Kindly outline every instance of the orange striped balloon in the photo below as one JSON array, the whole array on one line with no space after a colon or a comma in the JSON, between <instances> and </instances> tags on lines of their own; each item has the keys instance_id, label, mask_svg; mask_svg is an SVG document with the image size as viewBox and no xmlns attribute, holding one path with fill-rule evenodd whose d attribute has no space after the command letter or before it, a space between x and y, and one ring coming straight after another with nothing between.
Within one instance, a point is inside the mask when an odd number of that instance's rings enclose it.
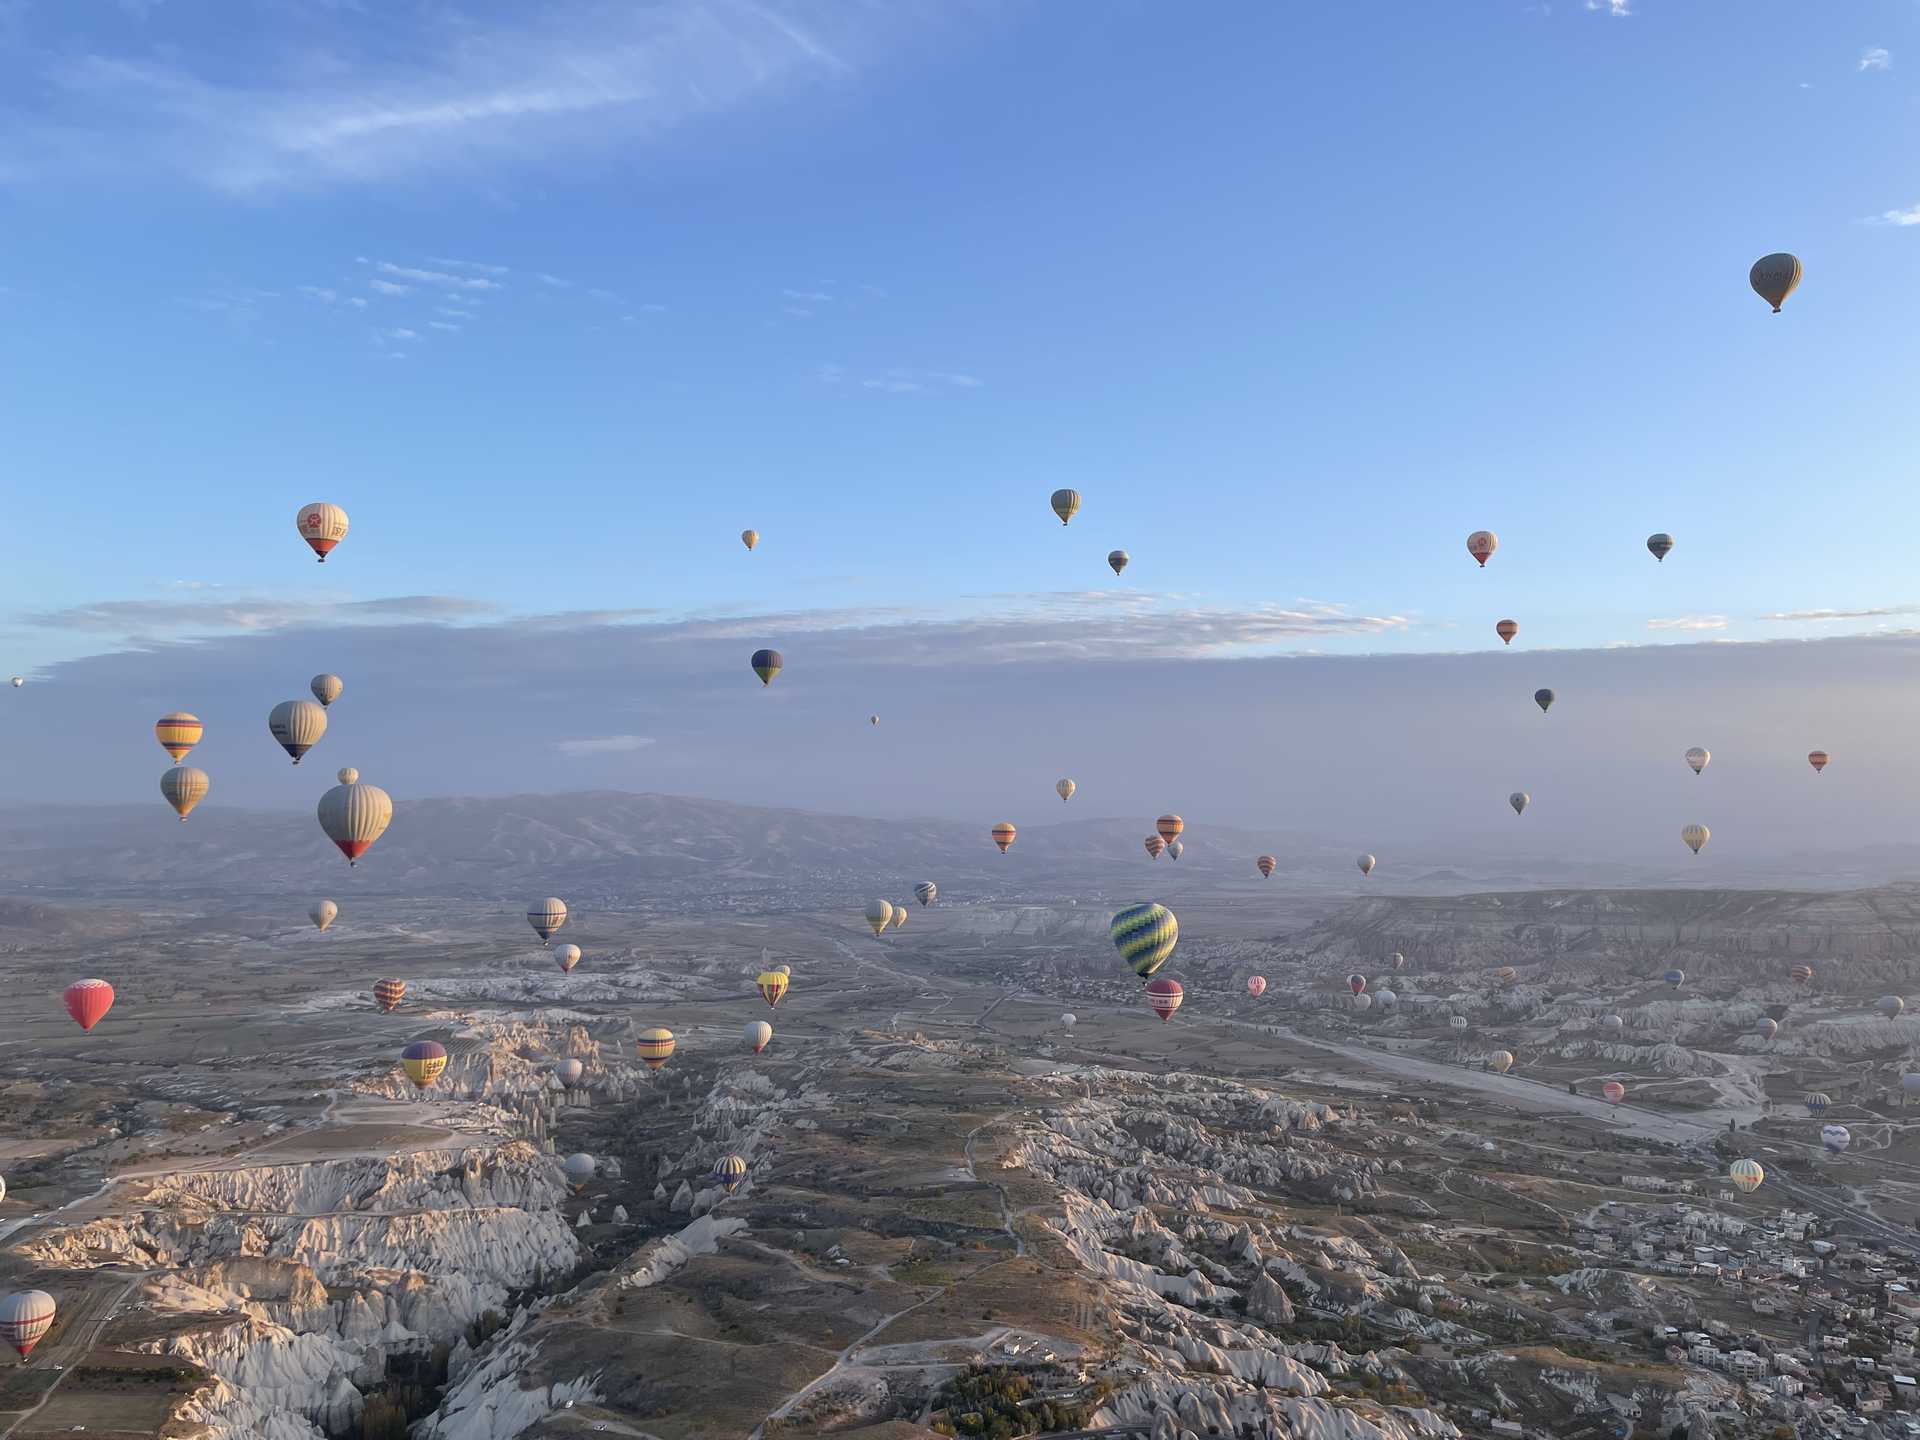
<instances>
[{"instance_id":1,"label":"orange striped balloon","mask_svg":"<svg viewBox=\"0 0 1920 1440\"><path fill-rule=\"evenodd\" d=\"M992 827L991 836L1001 853L1006 854L1018 834L1016 828L1012 823L1002 822Z\"/></svg>"},{"instance_id":2,"label":"orange striped balloon","mask_svg":"<svg viewBox=\"0 0 1920 1440\"><path fill-rule=\"evenodd\" d=\"M390 1013L400 1004L407 990L406 981L395 978L386 978L375 982L372 991L375 1002L383 1013Z\"/></svg>"},{"instance_id":3,"label":"orange striped balloon","mask_svg":"<svg viewBox=\"0 0 1920 1440\"><path fill-rule=\"evenodd\" d=\"M671 1031L662 1027L654 1027L643 1031L635 1042L639 1056L649 1068L656 1071L663 1067L674 1052L677 1043Z\"/></svg>"}]
</instances>

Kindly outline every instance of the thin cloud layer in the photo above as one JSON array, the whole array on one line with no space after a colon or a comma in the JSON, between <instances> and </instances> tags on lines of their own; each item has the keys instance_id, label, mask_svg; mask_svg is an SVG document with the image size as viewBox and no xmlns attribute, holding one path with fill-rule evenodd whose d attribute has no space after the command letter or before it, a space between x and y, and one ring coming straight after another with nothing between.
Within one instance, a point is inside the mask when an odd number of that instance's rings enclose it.
<instances>
[{"instance_id":1,"label":"thin cloud layer","mask_svg":"<svg viewBox=\"0 0 1920 1440\"><path fill-rule=\"evenodd\" d=\"M375 28L323 10L282 10L286 59L273 69L224 67L216 57L155 45L151 26L122 37L123 49L52 46L22 47L0 116L0 176L20 182L112 173L176 175L219 190L242 193L476 173L495 164L527 166L650 140L702 115L720 113L845 75L885 41L886 13L818 0L657 0L634 4L570 0L534 7L494 5L460 15L436 5L395 0ZM450 264L480 282L495 274L486 264Z\"/></svg>"}]
</instances>

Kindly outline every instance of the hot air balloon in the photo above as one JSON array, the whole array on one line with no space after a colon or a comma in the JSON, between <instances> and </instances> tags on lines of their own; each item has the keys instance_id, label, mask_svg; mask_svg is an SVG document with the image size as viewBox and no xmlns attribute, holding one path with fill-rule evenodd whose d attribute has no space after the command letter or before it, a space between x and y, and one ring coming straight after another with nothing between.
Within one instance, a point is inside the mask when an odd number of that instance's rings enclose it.
<instances>
[{"instance_id":1,"label":"hot air balloon","mask_svg":"<svg viewBox=\"0 0 1920 1440\"><path fill-rule=\"evenodd\" d=\"M893 906L885 900L874 900L867 905L864 914L876 937L885 931L891 923Z\"/></svg>"},{"instance_id":2,"label":"hot air balloon","mask_svg":"<svg viewBox=\"0 0 1920 1440\"><path fill-rule=\"evenodd\" d=\"M1517 971L1512 967L1498 967L1492 973L1493 978L1502 985L1512 985L1517 980Z\"/></svg>"},{"instance_id":3,"label":"hot air balloon","mask_svg":"<svg viewBox=\"0 0 1920 1440\"><path fill-rule=\"evenodd\" d=\"M741 532L740 538L745 547L750 551L754 550L757 545L759 538L758 532L752 529L746 529Z\"/></svg>"},{"instance_id":4,"label":"hot air balloon","mask_svg":"<svg viewBox=\"0 0 1920 1440\"><path fill-rule=\"evenodd\" d=\"M67 1012L84 1031L90 1031L111 1008L115 998L113 987L106 981L94 978L80 980L69 985L62 994Z\"/></svg>"},{"instance_id":5,"label":"hot air balloon","mask_svg":"<svg viewBox=\"0 0 1920 1440\"><path fill-rule=\"evenodd\" d=\"M1450 1028L1456 1031L1464 1031L1470 1026L1466 1016L1456 1014L1449 1017L1448 1023Z\"/></svg>"},{"instance_id":6,"label":"hot air balloon","mask_svg":"<svg viewBox=\"0 0 1920 1440\"><path fill-rule=\"evenodd\" d=\"M722 1157L715 1162L712 1172L712 1180L731 1196L745 1180L748 1173L748 1165L744 1158L736 1154Z\"/></svg>"},{"instance_id":7,"label":"hot air balloon","mask_svg":"<svg viewBox=\"0 0 1920 1440\"><path fill-rule=\"evenodd\" d=\"M1146 997L1150 1006L1160 1017L1163 1022L1167 1021L1184 1001L1184 990L1179 981L1164 977L1151 980L1145 988Z\"/></svg>"},{"instance_id":8,"label":"hot air balloon","mask_svg":"<svg viewBox=\"0 0 1920 1440\"><path fill-rule=\"evenodd\" d=\"M1477 530L1467 537L1467 551L1483 567L1498 547L1498 539L1491 531Z\"/></svg>"},{"instance_id":9,"label":"hot air balloon","mask_svg":"<svg viewBox=\"0 0 1920 1440\"><path fill-rule=\"evenodd\" d=\"M1700 774L1708 764L1711 758L1710 751L1702 747L1693 747L1687 751L1684 758L1686 762L1696 775Z\"/></svg>"},{"instance_id":10,"label":"hot air balloon","mask_svg":"<svg viewBox=\"0 0 1920 1440\"><path fill-rule=\"evenodd\" d=\"M0 1338L13 1347L24 1359L53 1326L57 1307L52 1296L40 1289L13 1292L0 1300Z\"/></svg>"},{"instance_id":11,"label":"hot air balloon","mask_svg":"<svg viewBox=\"0 0 1920 1440\"><path fill-rule=\"evenodd\" d=\"M294 764L298 765L302 757L323 737L328 725L325 709L311 700L293 700L282 702L274 707L269 716L270 734L292 758Z\"/></svg>"},{"instance_id":12,"label":"hot air balloon","mask_svg":"<svg viewBox=\"0 0 1920 1440\"><path fill-rule=\"evenodd\" d=\"M773 1037L773 1028L766 1021L755 1021L747 1022L744 1031L744 1036L753 1054L758 1054L762 1052Z\"/></svg>"},{"instance_id":13,"label":"hot air balloon","mask_svg":"<svg viewBox=\"0 0 1920 1440\"><path fill-rule=\"evenodd\" d=\"M790 977L778 970L768 970L760 973L756 978L756 985L762 997L771 1008L776 1006L787 991L790 985Z\"/></svg>"},{"instance_id":14,"label":"hot air balloon","mask_svg":"<svg viewBox=\"0 0 1920 1440\"><path fill-rule=\"evenodd\" d=\"M1810 983L1814 976L1815 972L1812 966L1805 964L1798 964L1791 967L1788 978L1797 983Z\"/></svg>"},{"instance_id":15,"label":"hot air balloon","mask_svg":"<svg viewBox=\"0 0 1920 1440\"><path fill-rule=\"evenodd\" d=\"M1263 878L1270 878L1277 867L1277 858L1266 853L1256 858L1256 868Z\"/></svg>"},{"instance_id":16,"label":"hot air balloon","mask_svg":"<svg viewBox=\"0 0 1920 1440\"><path fill-rule=\"evenodd\" d=\"M1064 803L1070 800L1078 788L1072 779L1063 777L1056 782L1055 789Z\"/></svg>"},{"instance_id":17,"label":"hot air balloon","mask_svg":"<svg viewBox=\"0 0 1920 1440\"><path fill-rule=\"evenodd\" d=\"M1749 279L1752 289L1772 307L1774 313L1779 313L1785 300L1796 288L1802 279L1803 267L1799 258L1788 252L1777 252L1762 257L1751 266Z\"/></svg>"},{"instance_id":18,"label":"hot air balloon","mask_svg":"<svg viewBox=\"0 0 1920 1440\"><path fill-rule=\"evenodd\" d=\"M562 974L571 973L581 960L583 953L579 945L568 943L554 949L552 953L556 964Z\"/></svg>"},{"instance_id":19,"label":"hot air balloon","mask_svg":"<svg viewBox=\"0 0 1920 1440\"><path fill-rule=\"evenodd\" d=\"M1708 827L1698 824L1691 824L1684 827L1680 835L1684 842L1696 856L1711 837Z\"/></svg>"},{"instance_id":20,"label":"hot air balloon","mask_svg":"<svg viewBox=\"0 0 1920 1440\"><path fill-rule=\"evenodd\" d=\"M1810 1092L1804 1098L1804 1103L1809 1113L1816 1116L1825 1112L1831 1104L1831 1098L1823 1092Z\"/></svg>"},{"instance_id":21,"label":"hot air balloon","mask_svg":"<svg viewBox=\"0 0 1920 1440\"><path fill-rule=\"evenodd\" d=\"M416 1087L423 1090L433 1085L446 1068L448 1061L447 1050L439 1042L422 1040L410 1043L402 1052L401 1059L403 1070Z\"/></svg>"},{"instance_id":22,"label":"hot air balloon","mask_svg":"<svg viewBox=\"0 0 1920 1440\"><path fill-rule=\"evenodd\" d=\"M1155 823L1157 834L1164 840L1170 843L1183 833L1184 823L1181 817L1175 814L1168 813L1160 816Z\"/></svg>"},{"instance_id":23,"label":"hot air balloon","mask_svg":"<svg viewBox=\"0 0 1920 1440\"><path fill-rule=\"evenodd\" d=\"M1356 863L1363 876L1369 875L1377 863L1375 857L1371 854L1363 854L1357 858Z\"/></svg>"},{"instance_id":24,"label":"hot air balloon","mask_svg":"<svg viewBox=\"0 0 1920 1440\"><path fill-rule=\"evenodd\" d=\"M1180 858L1184 851L1183 843L1178 840L1167 842L1166 851L1169 858L1176 861Z\"/></svg>"},{"instance_id":25,"label":"hot air balloon","mask_svg":"<svg viewBox=\"0 0 1920 1440\"><path fill-rule=\"evenodd\" d=\"M356 782L338 786L326 792L317 805L317 815L321 828L353 866L383 834L392 820L393 808L391 797L378 786Z\"/></svg>"},{"instance_id":26,"label":"hot air balloon","mask_svg":"<svg viewBox=\"0 0 1920 1440\"><path fill-rule=\"evenodd\" d=\"M1357 995L1361 993L1366 989L1368 982L1365 976L1356 972L1347 977L1347 984L1352 994Z\"/></svg>"},{"instance_id":27,"label":"hot air balloon","mask_svg":"<svg viewBox=\"0 0 1920 1440\"><path fill-rule=\"evenodd\" d=\"M1685 972L1675 967L1666 971L1662 977L1665 982L1675 989L1680 988L1685 980Z\"/></svg>"},{"instance_id":28,"label":"hot air balloon","mask_svg":"<svg viewBox=\"0 0 1920 1440\"><path fill-rule=\"evenodd\" d=\"M1490 1055L1487 1062L1489 1068L1497 1073L1505 1073L1510 1070L1514 1062L1514 1056L1508 1050L1497 1050Z\"/></svg>"},{"instance_id":29,"label":"hot air balloon","mask_svg":"<svg viewBox=\"0 0 1920 1440\"><path fill-rule=\"evenodd\" d=\"M904 902L892 905L891 920L892 928L897 929L903 927L907 920L908 911L906 906Z\"/></svg>"},{"instance_id":30,"label":"hot air balloon","mask_svg":"<svg viewBox=\"0 0 1920 1440\"><path fill-rule=\"evenodd\" d=\"M1398 952L1394 952L1391 957L1391 968L1396 972L1404 970L1407 963L1406 958L1403 953Z\"/></svg>"},{"instance_id":31,"label":"hot air balloon","mask_svg":"<svg viewBox=\"0 0 1920 1440\"><path fill-rule=\"evenodd\" d=\"M203 737L204 727L199 718L185 711L176 711L163 716L154 725L156 738L161 746L176 763L180 762Z\"/></svg>"},{"instance_id":32,"label":"hot air balloon","mask_svg":"<svg viewBox=\"0 0 1920 1440\"><path fill-rule=\"evenodd\" d=\"M0 1202L4 1202L6 1194L6 1185L4 1177L0 1177Z\"/></svg>"},{"instance_id":33,"label":"hot air balloon","mask_svg":"<svg viewBox=\"0 0 1920 1440\"><path fill-rule=\"evenodd\" d=\"M1063 526L1069 523L1081 506L1081 498L1078 492L1072 489L1062 488L1054 491L1050 499L1050 504L1053 511L1060 519Z\"/></svg>"},{"instance_id":34,"label":"hot air balloon","mask_svg":"<svg viewBox=\"0 0 1920 1440\"><path fill-rule=\"evenodd\" d=\"M552 935L565 925L569 916L565 902L555 896L529 903L526 914L528 922L545 945Z\"/></svg>"},{"instance_id":35,"label":"hot air balloon","mask_svg":"<svg viewBox=\"0 0 1920 1440\"><path fill-rule=\"evenodd\" d=\"M1151 977L1173 953L1178 941L1178 921L1170 910L1156 902L1140 902L1120 910L1111 919L1109 933L1111 942L1136 975L1145 978Z\"/></svg>"},{"instance_id":36,"label":"hot air balloon","mask_svg":"<svg viewBox=\"0 0 1920 1440\"><path fill-rule=\"evenodd\" d=\"M1602 1029L1608 1033L1614 1035L1620 1034L1624 1028L1624 1018L1616 1014L1610 1014L1603 1017L1600 1022Z\"/></svg>"},{"instance_id":37,"label":"hot air balloon","mask_svg":"<svg viewBox=\"0 0 1920 1440\"><path fill-rule=\"evenodd\" d=\"M556 1062L553 1068L553 1073L567 1089L578 1085L585 1074L585 1066L582 1060L574 1057L565 1057Z\"/></svg>"},{"instance_id":38,"label":"hot air balloon","mask_svg":"<svg viewBox=\"0 0 1920 1440\"><path fill-rule=\"evenodd\" d=\"M869 719L870 726L877 726L880 722L880 717L876 714L870 714Z\"/></svg>"},{"instance_id":39,"label":"hot air balloon","mask_svg":"<svg viewBox=\"0 0 1920 1440\"><path fill-rule=\"evenodd\" d=\"M1728 1177L1737 1189L1743 1193L1751 1193L1761 1185L1765 1176L1764 1168L1756 1161L1749 1159L1743 1159L1734 1162L1729 1168Z\"/></svg>"},{"instance_id":40,"label":"hot air balloon","mask_svg":"<svg viewBox=\"0 0 1920 1440\"><path fill-rule=\"evenodd\" d=\"M344 683L338 675L327 673L314 675L310 682L310 691L323 707L329 707L343 693Z\"/></svg>"},{"instance_id":41,"label":"hot air balloon","mask_svg":"<svg viewBox=\"0 0 1920 1440\"><path fill-rule=\"evenodd\" d=\"M14 688L22 688L26 682L23 676L15 675L10 678L10 685Z\"/></svg>"},{"instance_id":42,"label":"hot air balloon","mask_svg":"<svg viewBox=\"0 0 1920 1440\"><path fill-rule=\"evenodd\" d=\"M1521 815L1530 803L1530 796L1525 792L1516 791L1511 793L1509 797L1509 804L1517 815Z\"/></svg>"},{"instance_id":43,"label":"hot air balloon","mask_svg":"<svg viewBox=\"0 0 1920 1440\"><path fill-rule=\"evenodd\" d=\"M1763 1041L1769 1041L1776 1037L1779 1031L1779 1023L1771 1017L1764 1017L1755 1025L1756 1032Z\"/></svg>"},{"instance_id":44,"label":"hot air balloon","mask_svg":"<svg viewBox=\"0 0 1920 1440\"><path fill-rule=\"evenodd\" d=\"M1844 1152L1850 1144L1851 1136L1846 1127L1836 1124L1822 1126L1821 1140L1824 1147L1831 1153L1838 1154Z\"/></svg>"},{"instance_id":45,"label":"hot air balloon","mask_svg":"<svg viewBox=\"0 0 1920 1440\"><path fill-rule=\"evenodd\" d=\"M1350 997L1350 1007L1357 1012L1364 1012L1372 1008L1374 996L1364 993L1356 993Z\"/></svg>"},{"instance_id":46,"label":"hot air balloon","mask_svg":"<svg viewBox=\"0 0 1920 1440\"><path fill-rule=\"evenodd\" d=\"M314 903L309 909L309 917L318 930L324 933L334 922L338 914L338 905L329 899L322 899Z\"/></svg>"},{"instance_id":47,"label":"hot air balloon","mask_svg":"<svg viewBox=\"0 0 1920 1440\"><path fill-rule=\"evenodd\" d=\"M779 651L771 649L760 649L753 652L750 662L751 669L762 681L764 686L770 686L771 682L784 667L784 659Z\"/></svg>"},{"instance_id":48,"label":"hot air balloon","mask_svg":"<svg viewBox=\"0 0 1920 1440\"><path fill-rule=\"evenodd\" d=\"M1895 1018L1902 1014L1905 1008L1904 998L1894 995L1889 995L1881 998L1878 1003L1879 1010L1885 1017L1890 1019Z\"/></svg>"},{"instance_id":49,"label":"hot air balloon","mask_svg":"<svg viewBox=\"0 0 1920 1440\"><path fill-rule=\"evenodd\" d=\"M918 882L914 887L914 896L924 908L937 900L938 888L935 882L929 881Z\"/></svg>"},{"instance_id":50,"label":"hot air balloon","mask_svg":"<svg viewBox=\"0 0 1920 1440\"><path fill-rule=\"evenodd\" d=\"M1652 553L1657 562L1662 562L1668 553L1673 550L1675 542L1671 535L1661 532L1649 536L1646 542L1647 549Z\"/></svg>"},{"instance_id":51,"label":"hot air balloon","mask_svg":"<svg viewBox=\"0 0 1920 1440\"><path fill-rule=\"evenodd\" d=\"M1617 1105L1626 1097L1626 1087L1622 1083L1615 1081L1604 1082L1601 1088L1601 1095L1611 1104Z\"/></svg>"},{"instance_id":52,"label":"hot air balloon","mask_svg":"<svg viewBox=\"0 0 1920 1440\"><path fill-rule=\"evenodd\" d=\"M1252 996L1257 997L1264 993L1267 986L1267 980L1262 976L1255 975L1248 978L1246 983L1247 989Z\"/></svg>"},{"instance_id":53,"label":"hot air balloon","mask_svg":"<svg viewBox=\"0 0 1920 1440\"><path fill-rule=\"evenodd\" d=\"M1068 1029L1073 1028L1077 1023L1077 1017L1071 1012L1062 1013L1061 1020L1062 1026Z\"/></svg>"},{"instance_id":54,"label":"hot air balloon","mask_svg":"<svg viewBox=\"0 0 1920 1440\"><path fill-rule=\"evenodd\" d=\"M395 978L384 978L376 982L372 988L373 998L378 1008L384 1013L390 1013L397 1008L402 1001L407 989L406 981Z\"/></svg>"},{"instance_id":55,"label":"hot air balloon","mask_svg":"<svg viewBox=\"0 0 1920 1440\"><path fill-rule=\"evenodd\" d=\"M640 1058L651 1069L657 1071L665 1065L677 1046L672 1031L661 1027L654 1027L642 1031L636 1041L636 1047Z\"/></svg>"},{"instance_id":56,"label":"hot air balloon","mask_svg":"<svg viewBox=\"0 0 1920 1440\"><path fill-rule=\"evenodd\" d=\"M1534 701L1544 713L1548 711L1556 699L1554 691L1548 688L1542 688L1534 691Z\"/></svg>"},{"instance_id":57,"label":"hot air balloon","mask_svg":"<svg viewBox=\"0 0 1920 1440\"><path fill-rule=\"evenodd\" d=\"M1513 638L1517 635L1519 628L1518 623L1511 619L1502 619L1496 623L1496 633L1505 645L1510 645Z\"/></svg>"},{"instance_id":58,"label":"hot air balloon","mask_svg":"<svg viewBox=\"0 0 1920 1440\"><path fill-rule=\"evenodd\" d=\"M1398 1004L1398 998L1397 993L1390 989L1382 989L1376 993L1374 997L1382 1010L1391 1010Z\"/></svg>"},{"instance_id":59,"label":"hot air balloon","mask_svg":"<svg viewBox=\"0 0 1920 1440\"><path fill-rule=\"evenodd\" d=\"M349 524L346 512L338 506L321 501L303 506L297 513L296 524L301 536L315 553L320 563L324 563L329 553L348 533Z\"/></svg>"},{"instance_id":60,"label":"hot air balloon","mask_svg":"<svg viewBox=\"0 0 1920 1440\"><path fill-rule=\"evenodd\" d=\"M177 766L162 774L160 785L163 796L176 811L183 824L195 807L204 799L210 788L210 778L205 771L190 766Z\"/></svg>"},{"instance_id":61,"label":"hot air balloon","mask_svg":"<svg viewBox=\"0 0 1920 1440\"><path fill-rule=\"evenodd\" d=\"M575 1194L580 1193L591 1181L597 1167L593 1157L583 1152L576 1152L566 1158L562 1166L568 1185Z\"/></svg>"},{"instance_id":62,"label":"hot air balloon","mask_svg":"<svg viewBox=\"0 0 1920 1440\"><path fill-rule=\"evenodd\" d=\"M1166 841L1156 834L1146 837L1143 841L1143 846L1151 859L1157 859L1166 848Z\"/></svg>"},{"instance_id":63,"label":"hot air balloon","mask_svg":"<svg viewBox=\"0 0 1920 1440\"><path fill-rule=\"evenodd\" d=\"M1814 750L1808 753L1808 761L1817 773L1823 771L1830 759L1829 753L1822 750Z\"/></svg>"},{"instance_id":64,"label":"hot air balloon","mask_svg":"<svg viewBox=\"0 0 1920 1440\"><path fill-rule=\"evenodd\" d=\"M336 772L337 783L344 785L353 785L358 783L361 773L354 767L343 767Z\"/></svg>"},{"instance_id":65,"label":"hot air balloon","mask_svg":"<svg viewBox=\"0 0 1920 1440\"><path fill-rule=\"evenodd\" d=\"M1117 549L1110 552L1107 558L1109 565L1117 577L1124 570L1130 561L1130 557L1125 550Z\"/></svg>"},{"instance_id":66,"label":"hot air balloon","mask_svg":"<svg viewBox=\"0 0 1920 1440\"><path fill-rule=\"evenodd\" d=\"M792 971L792 967L788 964L784 963L773 968L784 977L791 979ZM766 952L763 949L763 963Z\"/></svg>"},{"instance_id":67,"label":"hot air balloon","mask_svg":"<svg viewBox=\"0 0 1920 1440\"><path fill-rule=\"evenodd\" d=\"M1002 854L1006 853L1014 842L1017 835L1016 827L1010 823L1002 822L992 827L991 838Z\"/></svg>"}]
</instances>

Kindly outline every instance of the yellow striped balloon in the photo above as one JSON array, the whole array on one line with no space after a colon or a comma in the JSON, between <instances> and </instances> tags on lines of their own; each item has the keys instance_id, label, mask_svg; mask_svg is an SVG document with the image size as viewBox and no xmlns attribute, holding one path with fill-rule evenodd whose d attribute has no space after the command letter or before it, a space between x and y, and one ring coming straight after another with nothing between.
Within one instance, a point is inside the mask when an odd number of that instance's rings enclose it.
<instances>
[{"instance_id":1,"label":"yellow striped balloon","mask_svg":"<svg viewBox=\"0 0 1920 1440\"><path fill-rule=\"evenodd\" d=\"M1178 921L1170 910L1156 902L1141 902L1119 911L1110 922L1109 939L1135 973L1143 978L1150 978L1173 953L1178 941Z\"/></svg>"},{"instance_id":2,"label":"yellow striped balloon","mask_svg":"<svg viewBox=\"0 0 1920 1440\"><path fill-rule=\"evenodd\" d=\"M790 980L788 975L778 970L769 970L759 974L756 979L756 984L760 993L770 1008L776 1006L789 988Z\"/></svg>"},{"instance_id":3,"label":"yellow striped balloon","mask_svg":"<svg viewBox=\"0 0 1920 1440\"><path fill-rule=\"evenodd\" d=\"M883 900L874 900L865 907L864 917L877 937L888 929L892 921L892 908L891 903Z\"/></svg>"},{"instance_id":4,"label":"yellow striped balloon","mask_svg":"<svg viewBox=\"0 0 1920 1440\"><path fill-rule=\"evenodd\" d=\"M675 1037L671 1031L662 1027L653 1027L642 1032L635 1043L639 1056L649 1068L656 1071L663 1067L674 1052L676 1045Z\"/></svg>"},{"instance_id":5,"label":"yellow striped balloon","mask_svg":"<svg viewBox=\"0 0 1920 1440\"><path fill-rule=\"evenodd\" d=\"M160 718L154 726L156 738L162 747L176 763L180 762L203 737L204 727L198 717L183 711L170 713Z\"/></svg>"},{"instance_id":6,"label":"yellow striped balloon","mask_svg":"<svg viewBox=\"0 0 1920 1440\"><path fill-rule=\"evenodd\" d=\"M1012 823L1002 822L992 827L991 834L992 839L1002 854L1006 854L1018 834L1016 828Z\"/></svg>"},{"instance_id":7,"label":"yellow striped balloon","mask_svg":"<svg viewBox=\"0 0 1920 1440\"><path fill-rule=\"evenodd\" d=\"M752 529L746 529L741 532L741 541L750 552L757 546L759 535L757 531Z\"/></svg>"},{"instance_id":8,"label":"yellow striped balloon","mask_svg":"<svg viewBox=\"0 0 1920 1440\"><path fill-rule=\"evenodd\" d=\"M740 1155L728 1155L716 1161L712 1173L712 1179L729 1194L733 1194L744 1181L748 1172L747 1162Z\"/></svg>"},{"instance_id":9,"label":"yellow striped balloon","mask_svg":"<svg viewBox=\"0 0 1920 1440\"><path fill-rule=\"evenodd\" d=\"M907 906L903 903L893 905L891 921L893 929L902 928L907 921Z\"/></svg>"}]
</instances>

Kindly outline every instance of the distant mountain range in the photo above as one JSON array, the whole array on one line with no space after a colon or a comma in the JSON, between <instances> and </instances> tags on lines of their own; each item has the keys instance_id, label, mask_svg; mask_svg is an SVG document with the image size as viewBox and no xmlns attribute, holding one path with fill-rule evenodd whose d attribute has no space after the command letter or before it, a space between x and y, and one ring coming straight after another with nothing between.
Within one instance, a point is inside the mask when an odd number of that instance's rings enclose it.
<instances>
[{"instance_id":1,"label":"distant mountain range","mask_svg":"<svg viewBox=\"0 0 1920 1440\"><path fill-rule=\"evenodd\" d=\"M1190 824L1181 861L1149 859L1142 846L1154 819L1079 818L1057 803L1037 805L1034 818L1011 816L1021 829L1011 854L1000 856L988 835L990 821L879 820L665 795L596 791L565 794L399 801L390 830L351 874L310 813L225 810L209 803L182 825L163 805L0 809L0 886L12 894L101 899L149 896L186 900L336 889L366 895L446 897L560 893L642 906L655 898L681 905L705 894L736 908L795 908L839 902L848 893L896 896L924 877L971 897L1013 901L1142 894L1290 892L1329 898L1645 884L1646 877L1618 866L1447 856L1383 853L1372 877L1359 876L1352 852L1290 834ZM1281 862L1271 882L1261 882L1252 861L1269 852ZM1755 875L1758 884L1778 884L1785 876Z\"/></svg>"}]
</instances>

